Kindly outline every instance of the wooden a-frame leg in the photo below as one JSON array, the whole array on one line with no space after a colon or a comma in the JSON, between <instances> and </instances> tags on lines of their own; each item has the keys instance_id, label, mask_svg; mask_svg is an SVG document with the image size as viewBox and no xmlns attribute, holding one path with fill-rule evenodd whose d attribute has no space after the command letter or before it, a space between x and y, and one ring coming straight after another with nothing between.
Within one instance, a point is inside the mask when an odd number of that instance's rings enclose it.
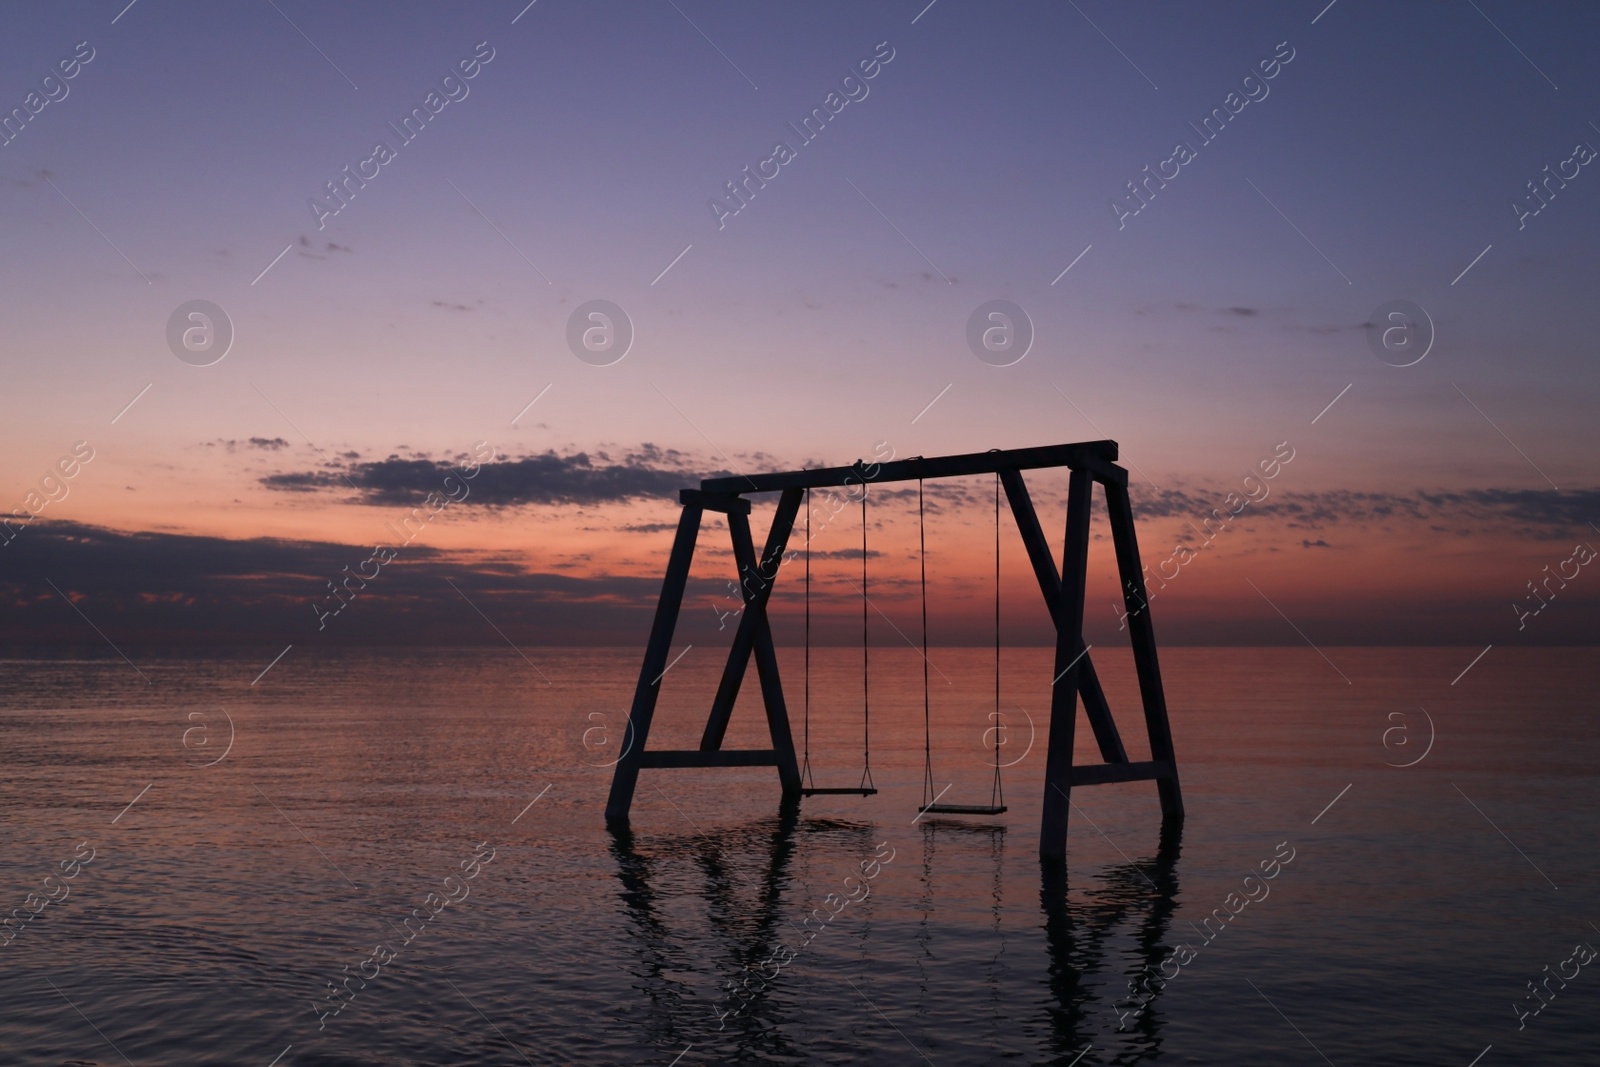
<instances>
[{"instance_id":1,"label":"wooden a-frame leg","mask_svg":"<svg viewBox=\"0 0 1600 1067\"><path fill-rule=\"evenodd\" d=\"M626 828L640 767L659 693L659 681L667 666L667 658L686 586L703 511L698 505L689 504L683 506L628 720L626 751L616 764L605 813L607 825L615 829Z\"/></svg>"},{"instance_id":2,"label":"wooden a-frame leg","mask_svg":"<svg viewBox=\"0 0 1600 1067\"><path fill-rule=\"evenodd\" d=\"M1129 496L1125 486L1105 484L1107 508L1125 603L1133 653L1143 703L1152 759L1167 762L1172 768L1171 776L1156 779L1164 820L1182 820L1184 813L1165 699Z\"/></svg>"},{"instance_id":3,"label":"wooden a-frame leg","mask_svg":"<svg viewBox=\"0 0 1600 1067\"><path fill-rule=\"evenodd\" d=\"M1083 647L1082 632L1091 496L1093 484L1087 470L1072 469L1069 482L1067 518L1060 590L1053 611L1057 629L1055 680L1053 687L1039 846L1041 858L1048 861L1065 860L1072 773L1073 748L1080 663Z\"/></svg>"}]
</instances>

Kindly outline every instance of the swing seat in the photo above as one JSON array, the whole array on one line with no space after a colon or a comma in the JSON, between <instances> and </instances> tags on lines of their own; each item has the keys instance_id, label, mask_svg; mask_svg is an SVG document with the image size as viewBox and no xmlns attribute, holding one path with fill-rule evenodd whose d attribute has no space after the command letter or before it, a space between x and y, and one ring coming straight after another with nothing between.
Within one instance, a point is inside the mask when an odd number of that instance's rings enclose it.
<instances>
[{"instance_id":1,"label":"swing seat","mask_svg":"<svg viewBox=\"0 0 1600 1067\"><path fill-rule=\"evenodd\" d=\"M807 787L800 790L801 796L830 795L852 795L867 796L874 795L879 791L872 787Z\"/></svg>"},{"instance_id":2,"label":"swing seat","mask_svg":"<svg viewBox=\"0 0 1600 1067\"><path fill-rule=\"evenodd\" d=\"M936 803L919 807L919 813L926 814L976 815L992 815L1004 813L1008 810L1006 805L971 805Z\"/></svg>"},{"instance_id":3,"label":"swing seat","mask_svg":"<svg viewBox=\"0 0 1600 1067\"><path fill-rule=\"evenodd\" d=\"M933 775L931 757L931 739L927 647L927 594L925 521L922 480L918 479L918 524L921 567L922 637L925 760L924 802L919 808L918 818L926 814L985 816L999 815L1007 811L1001 787L1000 734L996 733L993 789L990 803L986 805L970 805L938 802L938 797L950 788L933 795ZM1000 574L999 507L1000 479L996 471L994 506L995 554L995 598L994 621L995 647L994 670L995 716L998 722L1001 680L1000 667ZM926 802L931 794L934 800Z\"/></svg>"}]
</instances>

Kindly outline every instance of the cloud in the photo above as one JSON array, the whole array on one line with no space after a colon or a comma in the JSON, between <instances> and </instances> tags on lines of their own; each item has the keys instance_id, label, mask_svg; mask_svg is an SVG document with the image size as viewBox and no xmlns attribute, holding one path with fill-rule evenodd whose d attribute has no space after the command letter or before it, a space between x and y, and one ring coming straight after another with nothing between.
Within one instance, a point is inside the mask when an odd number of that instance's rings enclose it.
<instances>
[{"instance_id":1,"label":"cloud","mask_svg":"<svg viewBox=\"0 0 1600 1067\"><path fill-rule=\"evenodd\" d=\"M417 542L405 547L320 631L313 605L328 595L328 583L369 558L372 547L264 537L240 540L159 532L122 532L73 522L39 519L21 529L0 558L0 646L69 646L114 660L109 641L142 666L149 646L189 649L240 645L246 681L291 643L295 650L277 671L300 669L305 657L333 645L505 647L507 638L545 670L562 660L550 649L595 644L641 650L649 632L667 552L663 541L642 548L635 574L586 574L564 557L532 570L525 561L491 553L453 555ZM1398 608L1382 575L1294 614L1298 625L1329 643L1473 644L1494 628L1512 629L1499 589L1480 588L1458 576ZM1163 640L1170 644L1273 644L1299 641L1270 608L1245 596L1246 607L1169 592L1161 605ZM859 639L859 595L848 583L824 581L813 593L814 637L819 644L854 645ZM710 641L728 604L725 571L712 568L720 577L691 578L678 632L684 642ZM1581 591L1560 603L1568 622L1534 636L1535 642L1593 644L1600 633L1600 600ZM937 640L955 644L992 640L988 627L966 604L941 597L933 602ZM874 575L874 602L893 618L911 618L917 606L914 571ZM773 623L780 645L802 639L798 570L786 569L774 602ZM1100 610L1085 617L1092 643L1116 638L1115 610ZM1019 643L1045 644L1053 635L1041 613L1035 629L1013 631Z\"/></svg>"},{"instance_id":2,"label":"cloud","mask_svg":"<svg viewBox=\"0 0 1600 1067\"><path fill-rule=\"evenodd\" d=\"M1395 492L1342 489L1290 492L1273 481L1266 501L1249 503L1232 521L1276 522L1311 536L1333 525L1459 529L1490 526L1541 539L1566 538L1600 516L1600 488L1558 490L1497 488ZM482 465L462 505L480 507L539 505L594 505L675 498L678 489L693 487L703 478L730 476L733 472L713 468L706 458L645 443L505 457ZM356 494L352 502L371 505L414 507L430 492L442 491L443 480L467 458L410 453L404 447L380 460L364 460L354 451L341 452L336 462L319 468L270 472L259 478L261 485L279 492ZM1230 491L1244 497L1243 485L1139 487L1132 496L1138 520L1171 519L1199 522L1222 508ZM930 481L923 489L927 513L969 519L992 501L992 488L979 478ZM870 486L871 506L914 510L918 490L911 482ZM735 457L743 469L777 469L837 465L824 456L797 462L759 452ZM282 439L251 439L247 447L275 450L288 444ZM628 532L657 533L668 528L660 523L621 527ZM826 488L812 493L816 505L844 491ZM1044 493L1038 504L1054 503L1053 493Z\"/></svg>"},{"instance_id":3,"label":"cloud","mask_svg":"<svg viewBox=\"0 0 1600 1067\"><path fill-rule=\"evenodd\" d=\"M329 596L328 582L358 568L372 553L372 546L271 538L241 540L158 532L123 532L74 522L39 519L23 529L5 549L15 564L0 573L0 643L102 645L104 640L82 617L87 616L115 644L218 645L249 643L331 643L487 644L502 641L463 598L464 594L509 633L554 643L643 642L660 576L578 576L534 572L504 559L451 556L417 542L399 548L397 556L321 631L312 604ZM70 607L42 576L47 576L74 602ZM694 586L697 595L713 589L711 582Z\"/></svg>"},{"instance_id":4,"label":"cloud","mask_svg":"<svg viewBox=\"0 0 1600 1067\"><path fill-rule=\"evenodd\" d=\"M1261 314L1261 309L1244 306L1210 307L1188 302L1180 301L1170 305L1173 309L1184 312L1206 312L1244 317L1253 317ZM1151 305L1145 305L1140 311L1155 310Z\"/></svg>"},{"instance_id":5,"label":"cloud","mask_svg":"<svg viewBox=\"0 0 1600 1067\"><path fill-rule=\"evenodd\" d=\"M1337 325L1322 324L1308 325L1287 320L1294 318L1301 310L1293 307L1281 307L1270 309L1246 306L1211 307L1188 302L1177 302L1170 305L1174 310L1189 313L1208 313L1232 317L1251 318L1267 316L1277 322L1279 328L1286 331L1305 332L1314 335L1332 335L1348 330L1361 330L1371 324ZM1158 309L1151 305L1145 305L1135 310L1137 315L1154 312ZM1227 326L1212 326L1212 330L1218 332L1232 332Z\"/></svg>"},{"instance_id":6,"label":"cloud","mask_svg":"<svg viewBox=\"0 0 1600 1067\"><path fill-rule=\"evenodd\" d=\"M300 235L297 240L297 256L321 260L327 259L326 253L354 253L352 248L332 242L327 242L323 249L323 254L318 254L314 251L315 245L311 239L304 235Z\"/></svg>"},{"instance_id":7,"label":"cloud","mask_svg":"<svg viewBox=\"0 0 1600 1067\"><path fill-rule=\"evenodd\" d=\"M484 463L468 484L469 494L461 503L482 506L515 506L531 504L570 504L589 505L674 496L679 489L693 486L703 477L726 476L733 472L700 468L684 453L646 443L615 457L607 450L573 452L563 455L554 450ZM313 492L354 487L363 504L413 506L429 492L441 491L442 483L466 457L450 460L427 457L406 458L393 454L379 461L351 461L341 468L271 473L259 479L266 488L289 492Z\"/></svg>"},{"instance_id":8,"label":"cloud","mask_svg":"<svg viewBox=\"0 0 1600 1067\"><path fill-rule=\"evenodd\" d=\"M274 490L288 492L315 492L338 484L340 476L323 472L304 472L268 475L260 479L261 483Z\"/></svg>"},{"instance_id":9,"label":"cloud","mask_svg":"<svg viewBox=\"0 0 1600 1067\"><path fill-rule=\"evenodd\" d=\"M1310 492L1273 491L1262 503L1250 503L1234 520L1283 518L1290 527L1314 532L1334 523L1379 524L1400 522L1492 525L1543 538L1561 537L1574 527L1585 527L1593 517L1600 517L1600 488L1560 490L1490 488L1462 491L1373 492L1341 489ZM1137 518L1175 518L1199 520L1224 506L1224 498L1230 490L1243 496L1242 487L1225 490L1192 490L1174 488L1137 492L1133 498Z\"/></svg>"},{"instance_id":10,"label":"cloud","mask_svg":"<svg viewBox=\"0 0 1600 1067\"><path fill-rule=\"evenodd\" d=\"M827 551L816 551L810 554L817 560L860 560L864 552L858 548L847 548ZM868 549L865 554L869 559L882 557L883 553L875 549ZM803 550L800 555L804 555Z\"/></svg>"},{"instance_id":11,"label":"cloud","mask_svg":"<svg viewBox=\"0 0 1600 1067\"><path fill-rule=\"evenodd\" d=\"M1468 516L1484 516L1499 515L1516 518L1526 523L1569 526L1586 524L1600 516L1600 488L1569 490L1546 490L1538 489L1516 490L1492 488L1455 493L1417 494L1423 501L1444 511L1456 511Z\"/></svg>"},{"instance_id":12,"label":"cloud","mask_svg":"<svg viewBox=\"0 0 1600 1067\"><path fill-rule=\"evenodd\" d=\"M213 441L203 442L203 447L213 448L219 445L229 452L234 452L240 448L253 449L267 451L278 451L289 446L289 442L281 437L272 438L252 437L244 441L219 438Z\"/></svg>"}]
</instances>

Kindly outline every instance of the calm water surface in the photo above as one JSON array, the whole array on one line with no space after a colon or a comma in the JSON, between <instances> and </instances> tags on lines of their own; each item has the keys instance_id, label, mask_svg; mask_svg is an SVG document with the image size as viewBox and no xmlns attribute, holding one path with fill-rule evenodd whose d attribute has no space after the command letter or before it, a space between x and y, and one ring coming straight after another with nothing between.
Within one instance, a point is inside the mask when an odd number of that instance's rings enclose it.
<instances>
[{"instance_id":1,"label":"calm water surface","mask_svg":"<svg viewBox=\"0 0 1600 1067\"><path fill-rule=\"evenodd\" d=\"M1044 879L1036 855L1050 652L1005 650L1005 816L914 821L923 776L922 663L912 649L873 650L871 798L813 798L785 819L771 769L642 771L630 836L609 835L600 816L638 662L634 650L501 650L301 651L250 684L276 651L202 658L134 656L150 684L114 656L0 661L0 906L21 926L0 949L0 1063L153 1065L878 1063L985 1064L1448 1064L1600 1063L1600 960L1564 981L1550 978L1584 941L1600 947L1600 800L1593 650L1494 650L1452 686L1476 650L1324 649L1268 649L1168 649L1162 655L1189 819L1164 836L1150 782L1075 790L1066 879ZM933 775L947 802L986 803L990 795L992 651L933 651ZM859 651L813 652L811 755L818 785L854 785L862 775ZM652 747L694 747L720 662L697 647L666 676ZM1133 759L1145 748L1127 655L1094 650ZM765 747L759 706L739 706L727 746ZM797 746L803 734L798 653L784 651ZM766 989L731 998L724 987L765 962ZM1081 724L1078 761L1098 758ZM1264 861L1277 877L1245 883Z\"/></svg>"}]
</instances>

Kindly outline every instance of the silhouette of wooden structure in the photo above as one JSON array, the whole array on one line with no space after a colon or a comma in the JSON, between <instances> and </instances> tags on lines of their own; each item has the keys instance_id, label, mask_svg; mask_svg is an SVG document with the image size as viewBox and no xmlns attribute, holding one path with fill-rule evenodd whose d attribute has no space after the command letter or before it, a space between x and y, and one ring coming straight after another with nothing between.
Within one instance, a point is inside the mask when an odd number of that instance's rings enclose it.
<instances>
[{"instance_id":1,"label":"silhouette of wooden structure","mask_svg":"<svg viewBox=\"0 0 1600 1067\"><path fill-rule=\"evenodd\" d=\"M615 766L606 812L607 824L625 829L640 770L651 768L776 766L784 802L797 802L804 791L766 608L806 489L998 474L1057 633L1039 846L1042 859L1064 859L1072 787L1145 780L1156 781L1164 820L1181 820L1184 810L1124 468L1117 466L1118 445L1108 440L817 469L714 478L679 493L682 509L629 717L631 742ZM744 607L698 749L649 750L648 737L702 519L707 511L726 516ZM1091 499L1095 482L1102 486L1125 604L1151 757L1130 762L1082 636ZM1062 467L1070 469L1064 550L1060 572L1023 480L1022 471ZM755 663L771 739L771 749L723 749L729 719L752 657ZM751 538L749 493L781 493L759 561ZM1072 765L1077 701L1081 696L1103 763Z\"/></svg>"}]
</instances>

